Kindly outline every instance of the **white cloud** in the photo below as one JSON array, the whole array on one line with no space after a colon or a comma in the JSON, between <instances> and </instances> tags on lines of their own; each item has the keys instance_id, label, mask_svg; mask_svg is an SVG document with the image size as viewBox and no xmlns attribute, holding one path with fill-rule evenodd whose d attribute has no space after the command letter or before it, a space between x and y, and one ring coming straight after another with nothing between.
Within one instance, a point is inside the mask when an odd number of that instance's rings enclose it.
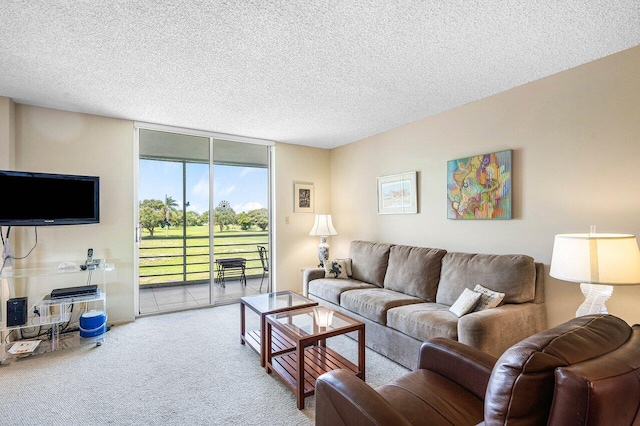
<instances>
[{"instance_id":1,"label":"white cloud","mask_svg":"<svg viewBox=\"0 0 640 426\"><path fill-rule=\"evenodd\" d=\"M219 196L223 197L228 195L235 191L236 187L235 185L231 185L229 186L221 189L217 191L216 195Z\"/></svg>"},{"instance_id":2,"label":"white cloud","mask_svg":"<svg viewBox=\"0 0 640 426\"><path fill-rule=\"evenodd\" d=\"M248 167L243 167L240 173L240 177L243 177L255 171L257 169Z\"/></svg>"},{"instance_id":3,"label":"white cloud","mask_svg":"<svg viewBox=\"0 0 640 426\"><path fill-rule=\"evenodd\" d=\"M245 212L250 212L248 211L264 208L264 207L261 203L257 202L248 202L250 203L234 205L233 209L236 213Z\"/></svg>"},{"instance_id":4,"label":"white cloud","mask_svg":"<svg viewBox=\"0 0 640 426\"><path fill-rule=\"evenodd\" d=\"M192 188L192 193L197 196L207 197L209 192L209 183L208 178L201 178Z\"/></svg>"}]
</instances>

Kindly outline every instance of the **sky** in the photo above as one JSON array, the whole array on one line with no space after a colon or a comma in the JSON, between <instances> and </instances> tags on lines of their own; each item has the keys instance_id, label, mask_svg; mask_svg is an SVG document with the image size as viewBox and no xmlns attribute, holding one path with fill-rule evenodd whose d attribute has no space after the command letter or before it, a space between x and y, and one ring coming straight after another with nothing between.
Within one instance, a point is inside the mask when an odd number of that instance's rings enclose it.
<instances>
[{"instance_id":1,"label":"sky","mask_svg":"<svg viewBox=\"0 0 640 426\"><path fill-rule=\"evenodd\" d=\"M266 168L260 168L236 166L214 165L214 207L219 205L220 201L228 201L236 213L245 212L260 208L267 208L268 188L268 174ZM139 200L154 199L164 201L166 196L171 196L178 204L178 209L182 210L183 198L182 178L183 172L181 162L146 160L141 159L139 175ZM201 214L209 209L209 168L208 164L192 163L187 163L186 172L186 200L189 204L187 210L196 212Z\"/></svg>"}]
</instances>

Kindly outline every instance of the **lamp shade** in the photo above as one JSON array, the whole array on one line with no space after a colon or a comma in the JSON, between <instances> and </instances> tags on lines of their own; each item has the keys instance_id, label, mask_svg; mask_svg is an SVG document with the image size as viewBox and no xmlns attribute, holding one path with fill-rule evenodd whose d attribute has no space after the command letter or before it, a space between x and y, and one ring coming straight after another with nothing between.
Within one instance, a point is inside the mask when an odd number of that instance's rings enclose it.
<instances>
[{"instance_id":1,"label":"lamp shade","mask_svg":"<svg viewBox=\"0 0 640 426\"><path fill-rule=\"evenodd\" d=\"M562 280L580 283L611 284L613 285L640 284L640 254L635 236L628 234L608 234L586 233L584 234L560 234L555 236L550 273L552 277Z\"/></svg>"},{"instance_id":2,"label":"lamp shade","mask_svg":"<svg viewBox=\"0 0 640 426\"><path fill-rule=\"evenodd\" d=\"M319 236L323 237L330 236L338 234L332 223L331 215L325 215L319 214L315 216L315 221L312 229L309 234L311 236Z\"/></svg>"}]
</instances>

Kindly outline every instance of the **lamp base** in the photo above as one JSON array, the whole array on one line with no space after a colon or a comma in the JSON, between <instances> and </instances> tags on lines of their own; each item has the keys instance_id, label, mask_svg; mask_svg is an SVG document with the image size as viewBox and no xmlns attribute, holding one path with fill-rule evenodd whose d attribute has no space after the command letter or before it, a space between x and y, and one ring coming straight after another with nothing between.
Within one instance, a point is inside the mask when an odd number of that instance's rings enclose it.
<instances>
[{"instance_id":1,"label":"lamp base","mask_svg":"<svg viewBox=\"0 0 640 426\"><path fill-rule=\"evenodd\" d=\"M613 290L613 286L596 284L583 283L580 284L581 290L585 297L585 300L576 312L576 317L593 314L607 314L608 312L604 303L611 297Z\"/></svg>"},{"instance_id":2,"label":"lamp base","mask_svg":"<svg viewBox=\"0 0 640 426\"><path fill-rule=\"evenodd\" d=\"M324 267L324 263L329 257L329 246L327 243L327 238L325 237L320 237L320 243L318 247L318 253L319 263L318 267Z\"/></svg>"}]
</instances>

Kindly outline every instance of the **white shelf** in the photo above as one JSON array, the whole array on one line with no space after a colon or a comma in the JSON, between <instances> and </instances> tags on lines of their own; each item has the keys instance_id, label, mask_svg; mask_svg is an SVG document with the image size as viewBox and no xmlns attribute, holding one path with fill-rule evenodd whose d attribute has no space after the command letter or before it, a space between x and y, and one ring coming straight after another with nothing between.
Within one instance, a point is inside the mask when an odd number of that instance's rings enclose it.
<instances>
[{"instance_id":1,"label":"white shelf","mask_svg":"<svg viewBox=\"0 0 640 426\"><path fill-rule=\"evenodd\" d=\"M114 264L110 263L100 263L95 269L89 270L81 270L81 269L69 271L62 271L58 269L58 265L49 265L36 268L23 268L17 269L5 268L0 276L0 278L27 278L48 276L57 275L64 275L87 274L90 272L113 271L115 268Z\"/></svg>"},{"instance_id":2,"label":"white shelf","mask_svg":"<svg viewBox=\"0 0 640 426\"><path fill-rule=\"evenodd\" d=\"M113 264L101 263L96 269L90 270L58 271L58 265L30 268L5 270L0 277L0 363L48 352L84 344L94 344L101 345L104 339L104 334L90 338L81 338L78 332L65 332L70 322L74 328L81 314L92 309L101 310L106 313L106 273L115 269ZM29 303L27 307L27 323L17 326L6 326L6 302L11 298L25 296L30 298L35 295L36 303ZM57 288L81 286L89 283L89 278L93 279L94 283L98 285L98 293L94 295L56 299L50 299L51 287ZM25 340L42 340L32 353L10 354L9 350L16 341L16 336ZM35 335L34 327L40 336L34 337L23 337Z\"/></svg>"}]
</instances>

